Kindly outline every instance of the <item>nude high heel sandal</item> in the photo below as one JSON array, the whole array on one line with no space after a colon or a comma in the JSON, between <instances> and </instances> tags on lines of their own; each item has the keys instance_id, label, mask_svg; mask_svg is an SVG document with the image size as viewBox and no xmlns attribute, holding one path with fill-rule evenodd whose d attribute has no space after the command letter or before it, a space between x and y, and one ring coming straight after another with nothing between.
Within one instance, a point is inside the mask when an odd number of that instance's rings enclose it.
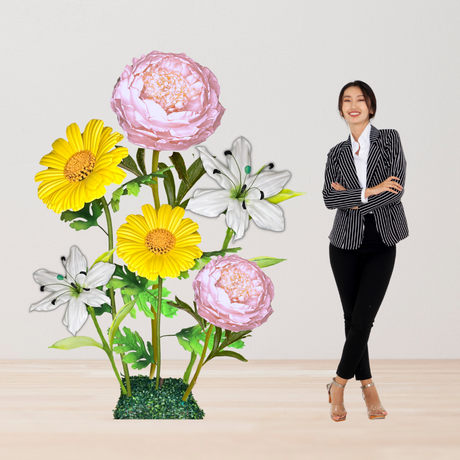
<instances>
[{"instance_id":1,"label":"nude high heel sandal","mask_svg":"<svg viewBox=\"0 0 460 460\"><path fill-rule=\"evenodd\" d=\"M346 420L346 416L347 414L345 408L343 404L337 404L333 405L331 404L330 413L331 418L332 420L337 422ZM332 382L326 385L328 393L329 399L329 403L331 403L331 391L330 392L331 387L334 383L337 387L343 388L346 386L345 385L337 383L333 377ZM340 417L337 419L333 419L334 415Z\"/></svg>"},{"instance_id":2,"label":"nude high heel sandal","mask_svg":"<svg viewBox=\"0 0 460 460\"><path fill-rule=\"evenodd\" d=\"M387 414L382 413L387 411L383 408L379 401L379 404L375 404L367 405L367 403L366 403L368 418L372 420L375 419L385 419L385 418ZM373 382L366 385L362 386L361 385L363 399L365 400L364 389L364 388L374 386L376 385Z\"/></svg>"}]
</instances>

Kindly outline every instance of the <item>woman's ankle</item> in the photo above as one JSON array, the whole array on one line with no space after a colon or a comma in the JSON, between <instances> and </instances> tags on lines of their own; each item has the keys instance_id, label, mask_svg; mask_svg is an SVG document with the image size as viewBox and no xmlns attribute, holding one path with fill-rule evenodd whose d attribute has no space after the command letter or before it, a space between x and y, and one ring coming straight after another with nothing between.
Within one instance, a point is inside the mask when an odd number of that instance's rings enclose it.
<instances>
[{"instance_id":1,"label":"woman's ankle","mask_svg":"<svg viewBox=\"0 0 460 460\"><path fill-rule=\"evenodd\" d=\"M336 375L335 379L336 383L343 384L341 385L346 385L346 384L348 381L348 379L344 379L337 375Z\"/></svg>"}]
</instances>

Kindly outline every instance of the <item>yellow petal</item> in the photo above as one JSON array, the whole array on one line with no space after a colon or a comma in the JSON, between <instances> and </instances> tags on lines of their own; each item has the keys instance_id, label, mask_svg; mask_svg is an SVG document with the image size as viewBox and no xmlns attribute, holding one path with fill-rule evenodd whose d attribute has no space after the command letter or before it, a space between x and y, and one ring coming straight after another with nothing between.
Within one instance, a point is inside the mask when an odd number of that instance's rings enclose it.
<instances>
[{"instance_id":1,"label":"yellow petal","mask_svg":"<svg viewBox=\"0 0 460 460\"><path fill-rule=\"evenodd\" d=\"M157 214L156 210L149 204L146 204L141 207L143 213L145 217L146 222L149 228L149 230L153 230L154 229L159 228Z\"/></svg>"},{"instance_id":2,"label":"yellow petal","mask_svg":"<svg viewBox=\"0 0 460 460\"><path fill-rule=\"evenodd\" d=\"M85 150L88 150L94 154L98 151L102 129L103 129L103 120L93 119L87 124L83 133L83 142Z\"/></svg>"},{"instance_id":3,"label":"yellow petal","mask_svg":"<svg viewBox=\"0 0 460 460\"><path fill-rule=\"evenodd\" d=\"M187 235L180 238L180 239L176 238L176 243L175 247L185 247L195 245L201 243L201 236L196 232L195 232L190 235Z\"/></svg>"},{"instance_id":4,"label":"yellow petal","mask_svg":"<svg viewBox=\"0 0 460 460\"><path fill-rule=\"evenodd\" d=\"M61 156L67 160L76 153L78 152L74 150L73 150L70 145L67 141L61 138L58 138L52 145L54 151Z\"/></svg>"},{"instance_id":5,"label":"yellow petal","mask_svg":"<svg viewBox=\"0 0 460 460\"><path fill-rule=\"evenodd\" d=\"M164 229L168 228L169 220L172 209L172 207L168 204L164 204L166 205L162 205L158 211L158 228L160 228Z\"/></svg>"},{"instance_id":6,"label":"yellow petal","mask_svg":"<svg viewBox=\"0 0 460 460\"><path fill-rule=\"evenodd\" d=\"M56 154L55 152L51 152L43 157L40 162L40 166L41 165L56 169L63 171L66 165L67 161L67 160L60 155Z\"/></svg>"},{"instance_id":7,"label":"yellow petal","mask_svg":"<svg viewBox=\"0 0 460 460\"><path fill-rule=\"evenodd\" d=\"M187 218L183 220L182 221L179 226L175 233L176 238L180 238L188 234L190 234L194 232L198 229L198 224L190 219L191 218Z\"/></svg>"},{"instance_id":8,"label":"yellow petal","mask_svg":"<svg viewBox=\"0 0 460 460\"><path fill-rule=\"evenodd\" d=\"M68 140L72 150L76 152L82 151L84 148L82 138L79 127L75 122L67 127L66 133L67 137Z\"/></svg>"},{"instance_id":9,"label":"yellow petal","mask_svg":"<svg viewBox=\"0 0 460 460\"><path fill-rule=\"evenodd\" d=\"M176 230L177 230L184 215L185 211L185 209L179 206L176 206L172 211L170 217L170 221L167 228L171 233L175 234Z\"/></svg>"}]
</instances>

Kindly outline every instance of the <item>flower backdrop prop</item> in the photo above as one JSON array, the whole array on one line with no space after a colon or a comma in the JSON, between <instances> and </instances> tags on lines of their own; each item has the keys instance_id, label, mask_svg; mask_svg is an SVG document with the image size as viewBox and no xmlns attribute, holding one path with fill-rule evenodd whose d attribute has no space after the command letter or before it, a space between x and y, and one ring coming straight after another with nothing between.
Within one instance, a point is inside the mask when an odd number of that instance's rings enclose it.
<instances>
[{"instance_id":1,"label":"flower backdrop prop","mask_svg":"<svg viewBox=\"0 0 460 460\"><path fill-rule=\"evenodd\" d=\"M63 322L72 335L54 343L50 348L66 350L89 346L105 351L122 392L114 411L114 418L185 418L200 419L205 415L191 394L203 366L213 358L226 357L247 361L241 354L228 348L241 349L252 331L266 322L273 313L274 285L262 269L286 260L270 257L257 257L247 260L235 254L241 247L228 248L231 237L242 238L252 218L259 228L275 231L284 230L284 218L279 202L304 194L283 188L290 177L289 171L275 172L271 162L251 176L250 143L243 137L237 138L226 154L226 165L213 157L204 146L196 146L200 156L189 165L178 150L169 155L170 165L160 160L160 150L187 149L207 139L219 125L225 110L219 102L220 87L214 74L185 55L153 51L128 65L115 86L110 103L128 140L139 147L134 156L128 155L128 148L117 145L124 137L94 118L89 122L82 133L75 122L67 127L66 139L55 140L52 152L42 158L40 164L49 168L36 174L39 198L76 231L99 228L108 238L107 250L90 266L77 246L71 246L69 258L62 257L65 274L40 269L33 275L41 290L50 294L30 307L30 311L49 311L67 303ZM180 310L193 318L193 325L172 335L191 357L182 379L161 378L161 318L175 318ZM185 215L186 211L210 217L226 214L227 231L221 249L202 251L198 224ZM140 214L129 214L117 231L113 228L112 213L121 211L123 195L139 196L140 187L150 187L154 204L142 204ZM193 282L194 297L192 305L176 297L168 298L171 293L165 285L169 278L188 279L193 273L197 273ZM136 320L138 313L150 321L151 341L146 341L123 323L128 316ZM206 173L219 183L221 190L192 190ZM89 315L100 340L76 334L84 327ZM159 182L162 182L168 203L160 204ZM129 365L135 371L149 368L147 375L130 375ZM152 149L151 168L146 165L146 148ZM106 187L111 184L120 185L107 197ZM122 374L115 362L116 354L121 358ZM122 261L114 264L115 253ZM117 298L123 300L122 305L116 305Z\"/></svg>"}]
</instances>

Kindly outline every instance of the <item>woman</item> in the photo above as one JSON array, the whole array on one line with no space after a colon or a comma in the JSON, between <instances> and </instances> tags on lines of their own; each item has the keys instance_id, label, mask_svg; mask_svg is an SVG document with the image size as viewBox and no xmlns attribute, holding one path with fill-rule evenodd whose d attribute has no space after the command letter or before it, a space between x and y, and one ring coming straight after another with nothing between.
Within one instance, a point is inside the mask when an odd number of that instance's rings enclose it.
<instances>
[{"instance_id":1,"label":"woman","mask_svg":"<svg viewBox=\"0 0 460 460\"><path fill-rule=\"evenodd\" d=\"M339 112L348 124L350 132L348 139L332 148L328 154L323 193L324 202L328 209L337 209L333 227L329 237L330 241L329 252L331 265L344 312L346 339L336 376L327 386L332 421L342 421L346 420L346 411L343 403L344 389L347 381L354 377L360 381L369 419L384 419L387 413L381 404L371 376L367 344L373 323L388 286L394 265L396 253L396 243L408 236L408 227L401 199L405 183L406 163L398 132L391 129L379 130L369 123L376 113L376 99L371 87L359 80L347 84L341 90L338 103Z\"/></svg>"}]
</instances>

